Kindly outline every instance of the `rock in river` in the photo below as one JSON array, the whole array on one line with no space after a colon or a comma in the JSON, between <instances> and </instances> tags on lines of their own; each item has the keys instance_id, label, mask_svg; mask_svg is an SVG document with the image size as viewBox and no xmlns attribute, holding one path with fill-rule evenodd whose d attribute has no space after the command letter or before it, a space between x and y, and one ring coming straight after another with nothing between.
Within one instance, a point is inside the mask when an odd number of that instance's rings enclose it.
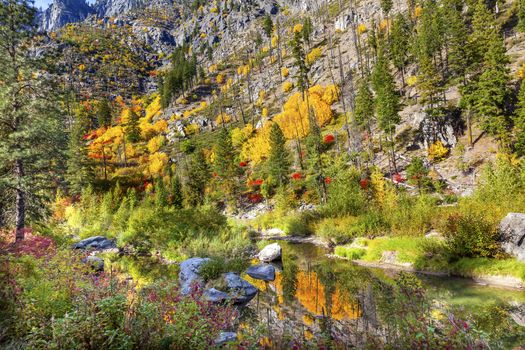
<instances>
[{"instance_id":1,"label":"rock in river","mask_svg":"<svg viewBox=\"0 0 525 350\"><path fill-rule=\"evenodd\" d=\"M266 281L274 281L275 279L275 267L271 265L267 264L262 264L258 265L251 266L247 269L246 273L252 278Z\"/></svg>"},{"instance_id":2,"label":"rock in river","mask_svg":"<svg viewBox=\"0 0 525 350\"><path fill-rule=\"evenodd\" d=\"M263 261L264 262L270 262L281 258L282 251L281 247L278 243L274 243L266 246L259 252L258 256L259 260Z\"/></svg>"},{"instance_id":3,"label":"rock in river","mask_svg":"<svg viewBox=\"0 0 525 350\"><path fill-rule=\"evenodd\" d=\"M226 344L230 342L233 342L237 340L237 334L234 332L224 332L223 330L215 340L214 342L216 346L220 346Z\"/></svg>"},{"instance_id":4,"label":"rock in river","mask_svg":"<svg viewBox=\"0 0 525 350\"><path fill-rule=\"evenodd\" d=\"M230 298L236 304L246 304L255 297L258 291L257 288L247 281L243 279L237 274L231 272L224 274L224 277Z\"/></svg>"},{"instance_id":5,"label":"rock in river","mask_svg":"<svg viewBox=\"0 0 525 350\"><path fill-rule=\"evenodd\" d=\"M525 246L524 242L525 236L525 214L521 213L509 213L501 222L499 226L501 244L505 252L514 256L521 261L525 261Z\"/></svg>"},{"instance_id":6,"label":"rock in river","mask_svg":"<svg viewBox=\"0 0 525 350\"><path fill-rule=\"evenodd\" d=\"M73 247L74 249L89 250L105 250L116 249L117 247L115 242L102 236L93 236L95 237L90 237L80 241L74 244Z\"/></svg>"},{"instance_id":7,"label":"rock in river","mask_svg":"<svg viewBox=\"0 0 525 350\"><path fill-rule=\"evenodd\" d=\"M191 288L194 283L202 287L204 283L203 279L199 275L199 271L202 265L210 259L204 258L195 257L186 260L181 263L180 266L179 281L181 285L181 293L185 295L190 293Z\"/></svg>"}]
</instances>

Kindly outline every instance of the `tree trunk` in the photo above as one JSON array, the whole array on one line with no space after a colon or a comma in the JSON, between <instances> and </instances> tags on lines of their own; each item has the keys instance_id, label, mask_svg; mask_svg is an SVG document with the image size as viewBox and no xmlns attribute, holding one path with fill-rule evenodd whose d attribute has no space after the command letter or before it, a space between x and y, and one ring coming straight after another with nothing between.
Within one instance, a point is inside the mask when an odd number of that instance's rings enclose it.
<instances>
[{"instance_id":1,"label":"tree trunk","mask_svg":"<svg viewBox=\"0 0 525 350\"><path fill-rule=\"evenodd\" d=\"M16 194L15 211L16 209L15 218L16 224L15 241L18 242L22 241L24 238L24 232L26 216L26 196L24 191L21 187L22 179L24 175L24 171L23 164L22 160L18 159L15 162L15 167L14 171L17 179L18 184L16 190Z\"/></svg>"}]
</instances>

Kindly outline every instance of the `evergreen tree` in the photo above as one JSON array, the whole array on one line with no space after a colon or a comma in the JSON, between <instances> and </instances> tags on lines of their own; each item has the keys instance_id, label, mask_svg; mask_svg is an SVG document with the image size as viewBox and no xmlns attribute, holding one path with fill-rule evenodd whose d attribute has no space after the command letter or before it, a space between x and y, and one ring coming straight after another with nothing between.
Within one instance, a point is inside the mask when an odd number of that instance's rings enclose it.
<instances>
[{"instance_id":1,"label":"evergreen tree","mask_svg":"<svg viewBox=\"0 0 525 350\"><path fill-rule=\"evenodd\" d=\"M381 45L378 51L378 58L372 74L372 84L376 94L375 103L377 119L379 128L389 137L390 151L390 157L391 165L393 165L394 171L397 171L395 157L395 146L394 133L396 126L400 121L399 112L399 96L396 90L395 82L388 66L388 61L384 54Z\"/></svg>"},{"instance_id":2,"label":"evergreen tree","mask_svg":"<svg viewBox=\"0 0 525 350\"><path fill-rule=\"evenodd\" d=\"M270 137L270 152L267 163L269 174L277 183L279 187L285 185L288 179L290 168L290 155L286 147L286 139L281 129L277 123L273 123L271 128Z\"/></svg>"},{"instance_id":3,"label":"evergreen tree","mask_svg":"<svg viewBox=\"0 0 525 350\"><path fill-rule=\"evenodd\" d=\"M474 12L472 20L472 32L468 39L469 47L469 51L472 60L470 69L473 74L479 74L481 71L485 55L487 53L492 42L498 40L499 34L499 28L492 13L487 7L484 0L478 0L474 8Z\"/></svg>"},{"instance_id":4,"label":"evergreen tree","mask_svg":"<svg viewBox=\"0 0 525 350\"><path fill-rule=\"evenodd\" d=\"M513 120L514 124L515 144L515 148L517 153L521 156L525 155L525 79L521 83L519 92L518 97L517 107L514 116Z\"/></svg>"},{"instance_id":5,"label":"evergreen tree","mask_svg":"<svg viewBox=\"0 0 525 350\"><path fill-rule=\"evenodd\" d=\"M323 166L321 156L322 151L321 146L322 139L321 138L321 131L312 113L310 113L309 128L309 133L306 138L307 157L308 172L315 184L320 198L323 203L325 203L327 199L327 190L323 170Z\"/></svg>"},{"instance_id":6,"label":"evergreen tree","mask_svg":"<svg viewBox=\"0 0 525 350\"><path fill-rule=\"evenodd\" d=\"M506 108L505 104L510 93L508 85L510 79L508 65L509 61L506 55L505 47L502 39L498 36L495 40L490 42L489 48L485 56L483 66L483 73L479 76L479 80L475 83L473 94L470 99L472 106L474 112L480 120L482 129L492 135L497 137L504 143L508 125L508 120L506 114Z\"/></svg>"},{"instance_id":7,"label":"evergreen tree","mask_svg":"<svg viewBox=\"0 0 525 350\"><path fill-rule=\"evenodd\" d=\"M17 242L24 239L24 229L28 219L35 218L45 213L44 203L49 199L50 191L60 183L63 174L62 165L65 160L63 151L67 143L64 127L63 112L57 109L61 104L58 88L49 72L51 67L45 65L45 61L34 56L32 41L36 36L35 19L35 10L32 6L32 2L24 0L2 0L0 4L0 102L0 187L3 198L10 198L4 208L9 224L14 222Z\"/></svg>"},{"instance_id":8,"label":"evergreen tree","mask_svg":"<svg viewBox=\"0 0 525 350\"><path fill-rule=\"evenodd\" d=\"M235 177L236 179L238 169L235 163L235 152L232 143L231 137L229 132L226 128L222 128L219 133L214 149L215 158L214 161L214 168L225 195L227 197L230 207L233 207L235 199L234 195L235 193Z\"/></svg>"},{"instance_id":9,"label":"evergreen tree","mask_svg":"<svg viewBox=\"0 0 525 350\"><path fill-rule=\"evenodd\" d=\"M371 120L374 115L374 97L369 87L369 79L364 77L359 83L358 89L355 101L355 105L354 114L357 125L362 129L366 129L370 131Z\"/></svg>"},{"instance_id":10,"label":"evergreen tree","mask_svg":"<svg viewBox=\"0 0 525 350\"><path fill-rule=\"evenodd\" d=\"M274 25L271 16L268 14L267 13L264 17L263 22L263 29L268 39L271 39L274 28Z\"/></svg>"},{"instance_id":11,"label":"evergreen tree","mask_svg":"<svg viewBox=\"0 0 525 350\"><path fill-rule=\"evenodd\" d=\"M97 106L97 119L100 127L104 126L107 127L111 125L112 119L112 113L109 101L105 98L100 101L99 102Z\"/></svg>"},{"instance_id":12,"label":"evergreen tree","mask_svg":"<svg viewBox=\"0 0 525 350\"><path fill-rule=\"evenodd\" d=\"M468 41L468 29L462 15L463 5L461 1L453 0L445 0L444 5L444 17L446 21L446 34L448 69L453 76L462 78L463 85L466 85L466 75L468 67L470 63L470 57Z\"/></svg>"},{"instance_id":13,"label":"evergreen tree","mask_svg":"<svg viewBox=\"0 0 525 350\"><path fill-rule=\"evenodd\" d=\"M74 194L80 194L83 188L90 185L95 176L92 162L88 156L88 152L84 135L86 135L90 129L90 125L89 116L80 113L77 117L69 137L69 142L67 162L67 170L66 179L68 183L70 191Z\"/></svg>"},{"instance_id":14,"label":"evergreen tree","mask_svg":"<svg viewBox=\"0 0 525 350\"><path fill-rule=\"evenodd\" d=\"M206 187L210 177L210 171L202 150L198 150L192 154L186 166L186 180L183 187L183 192L184 202L187 207L191 207L203 204Z\"/></svg>"},{"instance_id":15,"label":"evergreen tree","mask_svg":"<svg viewBox=\"0 0 525 350\"><path fill-rule=\"evenodd\" d=\"M126 139L130 142L135 143L140 141L141 137L141 131L139 125L139 117L137 113L131 109L130 112L129 119L126 125Z\"/></svg>"},{"instance_id":16,"label":"evergreen tree","mask_svg":"<svg viewBox=\"0 0 525 350\"><path fill-rule=\"evenodd\" d=\"M401 14L397 14L393 22L391 31L389 39L390 39L390 50L392 61L394 65L401 75L403 83L405 82L404 73L407 58L408 46L409 48L410 30L409 25L405 17Z\"/></svg>"},{"instance_id":17,"label":"evergreen tree","mask_svg":"<svg viewBox=\"0 0 525 350\"><path fill-rule=\"evenodd\" d=\"M179 177L175 175L175 176L172 177L171 182L171 205L176 208L180 210L183 206L183 198L182 187L181 182Z\"/></svg>"},{"instance_id":18,"label":"evergreen tree","mask_svg":"<svg viewBox=\"0 0 525 350\"><path fill-rule=\"evenodd\" d=\"M155 204L157 208L162 208L168 205L168 196L165 185L163 180L160 176L155 182Z\"/></svg>"},{"instance_id":19,"label":"evergreen tree","mask_svg":"<svg viewBox=\"0 0 525 350\"><path fill-rule=\"evenodd\" d=\"M381 0L380 2L381 8L385 17L388 18L389 14L393 7L393 1L391 0Z\"/></svg>"},{"instance_id":20,"label":"evergreen tree","mask_svg":"<svg viewBox=\"0 0 525 350\"><path fill-rule=\"evenodd\" d=\"M517 1L518 5L518 20L519 20L517 28L522 32L525 32L525 1L523 0L519 0Z\"/></svg>"}]
</instances>

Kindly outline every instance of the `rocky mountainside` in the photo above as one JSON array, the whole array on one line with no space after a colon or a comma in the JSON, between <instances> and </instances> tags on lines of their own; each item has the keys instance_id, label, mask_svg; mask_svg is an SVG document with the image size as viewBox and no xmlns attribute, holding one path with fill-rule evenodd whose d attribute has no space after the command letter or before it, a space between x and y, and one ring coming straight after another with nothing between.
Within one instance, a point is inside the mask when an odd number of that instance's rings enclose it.
<instances>
[{"instance_id":1,"label":"rocky mountainside","mask_svg":"<svg viewBox=\"0 0 525 350\"><path fill-rule=\"evenodd\" d=\"M54 0L52 4L38 16L39 28L44 31L53 31L58 29L69 23L79 22L84 20L90 15L95 13L95 10L84 0Z\"/></svg>"}]
</instances>

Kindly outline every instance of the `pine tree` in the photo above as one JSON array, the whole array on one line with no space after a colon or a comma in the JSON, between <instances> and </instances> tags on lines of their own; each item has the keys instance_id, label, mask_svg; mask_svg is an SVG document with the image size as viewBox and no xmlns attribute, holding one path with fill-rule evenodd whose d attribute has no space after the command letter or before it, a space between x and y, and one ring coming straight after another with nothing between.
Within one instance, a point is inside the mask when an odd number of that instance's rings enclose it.
<instances>
[{"instance_id":1,"label":"pine tree","mask_svg":"<svg viewBox=\"0 0 525 350\"><path fill-rule=\"evenodd\" d=\"M518 96L517 107L513 119L514 124L515 144L515 148L517 153L521 156L525 155L525 80L523 80L520 86L520 90Z\"/></svg>"},{"instance_id":2,"label":"pine tree","mask_svg":"<svg viewBox=\"0 0 525 350\"><path fill-rule=\"evenodd\" d=\"M405 82L404 73L407 58L408 46L409 48L410 30L409 25L405 17L401 14L397 14L394 20L389 38L390 42L390 50L392 61L394 65L401 75L403 86Z\"/></svg>"},{"instance_id":3,"label":"pine tree","mask_svg":"<svg viewBox=\"0 0 525 350\"><path fill-rule=\"evenodd\" d=\"M267 13L264 17L263 22L263 29L268 39L271 39L274 28L274 25L271 16L268 14Z\"/></svg>"},{"instance_id":4,"label":"pine tree","mask_svg":"<svg viewBox=\"0 0 525 350\"><path fill-rule=\"evenodd\" d=\"M67 172L66 177L71 193L76 194L80 194L83 188L89 186L94 178L94 171L92 162L88 156L88 152L86 142L83 138L88 133L90 126L89 116L82 114L77 116L75 123L69 136L69 142L67 162Z\"/></svg>"},{"instance_id":5,"label":"pine tree","mask_svg":"<svg viewBox=\"0 0 525 350\"><path fill-rule=\"evenodd\" d=\"M267 163L269 175L277 182L279 188L287 183L290 168L290 155L286 147L286 139L281 129L277 123L273 123L271 128L270 137L270 152Z\"/></svg>"},{"instance_id":6,"label":"pine tree","mask_svg":"<svg viewBox=\"0 0 525 350\"><path fill-rule=\"evenodd\" d=\"M372 74L372 84L376 94L375 102L377 119L379 128L388 136L390 147L390 161L394 171L397 171L396 167L395 152L395 145L394 134L396 126L401 121L398 113L399 109L399 96L396 90L395 82L388 66L388 61L384 55L382 45L378 50L378 58Z\"/></svg>"},{"instance_id":7,"label":"pine tree","mask_svg":"<svg viewBox=\"0 0 525 350\"><path fill-rule=\"evenodd\" d=\"M168 196L165 185L163 180L160 176L155 182L155 204L157 208L163 208L167 206L168 202Z\"/></svg>"},{"instance_id":8,"label":"pine tree","mask_svg":"<svg viewBox=\"0 0 525 350\"><path fill-rule=\"evenodd\" d=\"M228 200L230 207L233 208L235 198L234 196L235 192L236 178L238 169L235 163L235 152L232 143L231 137L229 132L226 128L222 128L219 133L214 149L215 158L214 159L214 169L218 177L223 190Z\"/></svg>"},{"instance_id":9,"label":"pine tree","mask_svg":"<svg viewBox=\"0 0 525 350\"><path fill-rule=\"evenodd\" d=\"M488 51L491 45L490 42L496 40L499 36L499 28L491 11L487 7L484 0L478 0L475 6L472 21L472 32L468 39L469 47L469 51L471 55L472 63L470 68L473 74L477 74L481 72L482 67L485 55Z\"/></svg>"},{"instance_id":10,"label":"pine tree","mask_svg":"<svg viewBox=\"0 0 525 350\"><path fill-rule=\"evenodd\" d=\"M175 175L175 176L172 177L171 182L171 205L176 208L180 210L183 206L183 198L182 187L181 182L179 177Z\"/></svg>"},{"instance_id":11,"label":"pine tree","mask_svg":"<svg viewBox=\"0 0 525 350\"><path fill-rule=\"evenodd\" d=\"M0 146L0 186L3 198L11 198L4 209L9 219L13 213L14 224L17 242L24 239L24 230L27 220L41 216L45 212L44 204L49 198L50 190L56 187L62 180L63 171L62 166L65 160L63 150L68 142L64 129L63 112L58 109L61 104L58 87L49 72L51 67L47 66L33 54L33 41L36 33L35 22L35 11L29 0L5 0L0 2L0 71Z\"/></svg>"},{"instance_id":12,"label":"pine tree","mask_svg":"<svg viewBox=\"0 0 525 350\"><path fill-rule=\"evenodd\" d=\"M126 125L126 139L130 142L135 143L140 141L141 137L141 131L139 125L139 117L137 113L131 109L130 112L129 119Z\"/></svg>"},{"instance_id":13,"label":"pine tree","mask_svg":"<svg viewBox=\"0 0 525 350\"><path fill-rule=\"evenodd\" d=\"M97 119L100 127L104 126L107 127L111 125L112 119L112 113L109 101L107 99L103 99L98 103L97 108Z\"/></svg>"},{"instance_id":14,"label":"pine tree","mask_svg":"<svg viewBox=\"0 0 525 350\"><path fill-rule=\"evenodd\" d=\"M374 97L369 87L369 78L363 78L359 84L355 102L355 108L354 113L356 122L361 129L366 129L370 131L371 120L374 115Z\"/></svg>"},{"instance_id":15,"label":"pine tree","mask_svg":"<svg viewBox=\"0 0 525 350\"><path fill-rule=\"evenodd\" d=\"M508 125L508 120L506 115L505 104L510 93L508 85L510 80L509 71L507 64L510 61L506 55L504 44L501 38L497 37L490 44L489 48L485 56L483 66L483 73L479 76L479 80L475 83L473 96L471 98L473 110L481 122L482 129L492 135L498 137L500 141L505 142L506 133Z\"/></svg>"},{"instance_id":16,"label":"pine tree","mask_svg":"<svg viewBox=\"0 0 525 350\"><path fill-rule=\"evenodd\" d=\"M185 168L186 172L185 181L183 187L183 194L185 206L191 207L203 204L205 194L206 186L210 177L210 171L202 150L198 150L192 154Z\"/></svg>"},{"instance_id":17,"label":"pine tree","mask_svg":"<svg viewBox=\"0 0 525 350\"><path fill-rule=\"evenodd\" d=\"M393 1L391 0L381 0L380 2L381 8L383 12L383 14L387 19L389 16L389 14L393 7Z\"/></svg>"},{"instance_id":18,"label":"pine tree","mask_svg":"<svg viewBox=\"0 0 525 350\"><path fill-rule=\"evenodd\" d=\"M448 68L450 72L453 76L462 78L462 84L466 86L466 75L468 67L470 63L470 57L468 41L468 29L462 15L463 5L461 1L453 0L445 0L444 5L444 17L446 21L446 37Z\"/></svg>"},{"instance_id":19,"label":"pine tree","mask_svg":"<svg viewBox=\"0 0 525 350\"><path fill-rule=\"evenodd\" d=\"M309 129L309 133L306 138L307 159L308 171L315 184L320 198L323 203L325 203L327 199L327 190L323 170L323 166L321 156L322 149L321 148L321 131L312 113L310 113Z\"/></svg>"},{"instance_id":20,"label":"pine tree","mask_svg":"<svg viewBox=\"0 0 525 350\"><path fill-rule=\"evenodd\" d=\"M519 0L517 1L518 5L518 20L519 20L517 28L522 32L525 32L525 1L523 0Z\"/></svg>"}]
</instances>

